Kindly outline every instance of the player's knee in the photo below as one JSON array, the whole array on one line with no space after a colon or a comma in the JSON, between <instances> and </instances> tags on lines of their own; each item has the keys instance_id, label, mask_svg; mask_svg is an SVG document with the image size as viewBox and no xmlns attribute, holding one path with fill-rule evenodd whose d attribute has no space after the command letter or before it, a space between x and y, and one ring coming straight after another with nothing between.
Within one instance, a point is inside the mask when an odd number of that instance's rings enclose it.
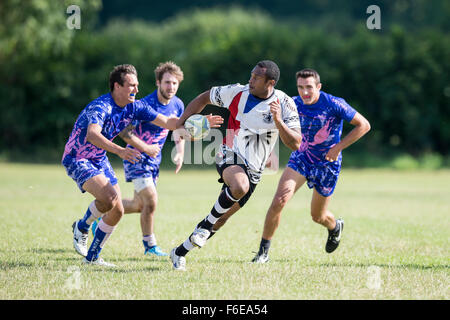
<instances>
[{"instance_id":1,"label":"player's knee","mask_svg":"<svg viewBox=\"0 0 450 320\"><path fill-rule=\"evenodd\" d=\"M142 209L141 212L145 215L153 215L156 209L156 202L152 201L148 201L150 202L146 202L142 205Z\"/></svg>"},{"instance_id":2,"label":"player's knee","mask_svg":"<svg viewBox=\"0 0 450 320\"><path fill-rule=\"evenodd\" d=\"M246 195L249 190L250 184L249 186L249 182L244 180L239 183L237 183L232 186L230 186L230 190L232 195L235 199L240 199Z\"/></svg>"},{"instance_id":3,"label":"player's knee","mask_svg":"<svg viewBox=\"0 0 450 320\"><path fill-rule=\"evenodd\" d=\"M325 217L324 215L320 215L312 214L312 219L315 223L322 224L325 222Z\"/></svg>"},{"instance_id":4,"label":"player's knee","mask_svg":"<svg viewBox=\"0 0 450 320\"><path fill-rule=\"evenodd\" d=\"M290 198L289 194L277 194L274 198L272 203L272 207L275 209L279 210L284 208L285 204L286 205Z\"/></svg>"},{"instance_id":5,"label":"player's knee","mask_svg":"<svg viewBox=\"0 0 450 320\"><path fill-rule=\"evenodd\" d=\"M111 191L106 194L100 199L97 199L99 200L101 209L99 207L98 209L103 212L105 212L109 211L113 208L117 206L119 199L117 192L113 191Z\"/></svg>"}]
</instances>

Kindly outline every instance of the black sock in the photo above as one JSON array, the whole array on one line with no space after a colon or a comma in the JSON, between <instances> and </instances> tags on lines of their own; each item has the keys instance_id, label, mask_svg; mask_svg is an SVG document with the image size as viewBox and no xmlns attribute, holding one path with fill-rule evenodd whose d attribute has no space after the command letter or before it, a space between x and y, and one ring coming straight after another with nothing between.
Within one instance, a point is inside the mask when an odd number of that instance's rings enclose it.
<instances>
[{"instance_id":1,"label":"black sock","mask_svg":"<svg viewBox=\"0 0 450 320\"><path fill-rule=\"evenodd\" d=\"M210 230L212 230L213 224L211 224L206 218L200 222L197 226L200 228Z\"/></svg>"},{"instance_id":2,"label":"black sock","mask_svg":"<svg viewBox=\"0 0 450 320\"><path fill-rule=\"evenodd\" d=\"M178 246L176 250L175 249L175 254L178 256L185 256L189 251L181 244L182 245Z\"/></svg>"},{"instance_id":3,"label":"black sock","mask_svg":"<svg viewBox=\"0 0 450 320\"><path fill-rule=\"evenodd\" d=\"M268 253L270 247L271 241L272 240L267 240L263 238L261 238L260 246L258 254L262 254L264 252Z\"/></svg>"},{"instance_id":4,"label":"black sock","mask_svg":"<svg viewBox=\"0 0 450 320\"><path fill-rule=\"evenodd\" d=\"M215 218L219 218L235 204L238 200L232 198L231 193L228 187L226 187L221 194L220 194L216 203L211 210L210 214ZM213 224L209 221L208 222L208 217L207 217L196 226L207 230L212 231ZM216 210L216 206L217 202L221 210L227 210L224 212L219 212Z\"/></svg>"},{"instance_id":5,"label":"black sock","mask_svg":"<svg viewBox=\"0 0 450 320\"><path fill-rule=\"evenodd\" d=\"M209 240L213 235L214 237L214 234L218 231L212 230L208 238Z\"/></svg>"}]
</instances>

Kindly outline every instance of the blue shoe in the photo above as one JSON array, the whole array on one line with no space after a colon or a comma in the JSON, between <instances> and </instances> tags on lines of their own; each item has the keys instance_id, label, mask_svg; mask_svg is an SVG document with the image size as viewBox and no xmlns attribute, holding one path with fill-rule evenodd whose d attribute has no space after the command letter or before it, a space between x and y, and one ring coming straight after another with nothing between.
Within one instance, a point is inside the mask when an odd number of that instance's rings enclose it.
<instances>
[{"instance_id":1,"label":"blue shoe","mask_svg":"<svg viewBox=\"0 0 450 320\"><path fill-rule=\"evenodd\" d=\"M98 224L101 219L102 218L99 218L93 222L91 228L93 236L95 236L95 233L98 226Z\"/></svg>"},{"instance_id":2,"label":"blue shoe","mask_svg":"<svg viewBox=\"0 0 450 320\"><path fill-rule=\"evenodd\" d=\"M143 254L148 255L164 256L168 256L168 254L162 251L162 249L158 246L156 245L145 249L145 253Z\"/></svg>"}]
</instances>

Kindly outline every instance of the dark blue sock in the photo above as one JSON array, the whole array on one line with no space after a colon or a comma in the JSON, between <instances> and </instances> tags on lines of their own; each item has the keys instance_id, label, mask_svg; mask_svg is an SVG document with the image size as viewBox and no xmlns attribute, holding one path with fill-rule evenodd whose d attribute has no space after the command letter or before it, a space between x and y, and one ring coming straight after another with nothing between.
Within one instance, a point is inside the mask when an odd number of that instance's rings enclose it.
<instances>
[{"instance_id":1,"label":"dark blue sock","mask_svg":"<svg viewBox=\"0 0 450 320\"><path fill-rule=\"evenodd\" d=\"M88 232L90 227L86 222L92 215L92 214L89 208L88 208L83 218L78 222L77 226L80 231L84 233Z\"/></svg>"},{"instance_id":2,"label":"dark blue sock","mask_svg":"<svg viewBox=\"0 0 450 320\"><path fill-rule=\"evenodd\" d=\"M264 252L268 253L270 246L271 242L272 241L261 238L260 247L258 254L262 254Z\"/></svg>"},{"instance_id":3,"label":"dark blue sock","mask_svg":"<svg viewBox=\"0 0 450 320\"><path fill-rule=\"evenodd\" d=\"M95 235L87 254L86 259L86 260L91 261L97 260L102 249L101 245L107 234L98 228L97 229Z\"/></svg>"}]
</instances>

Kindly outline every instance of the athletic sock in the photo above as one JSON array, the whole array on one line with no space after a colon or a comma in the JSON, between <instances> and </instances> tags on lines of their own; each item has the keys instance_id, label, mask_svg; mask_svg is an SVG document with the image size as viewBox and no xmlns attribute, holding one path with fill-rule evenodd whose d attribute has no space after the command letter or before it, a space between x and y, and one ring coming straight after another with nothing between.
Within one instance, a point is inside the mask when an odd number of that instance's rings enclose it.
<instances>
[{"instance_id":1,"label":"athletic sock","mask_svg":"<svg viewBox=\"0 0 450 320\"><path fill-rule=\"evenodd\" d=\"M95 200L90 203L90 204L83 218L78 222L77 226L79 230L83 233L87 233L88 232L91 225L94 221L103 216L103 213L100 212L95 205Z\"/></svg>"},{"instance_id":2,"label":"athletic sock","mask_svg":"<svg viewBox=\"0 0 450 320\"><path fill-rule=\"evenodd\" d=\"M88 251L86 258L87 261L94 261L98 259L100 253L106 242L109 238L115 228L115 226L111 226L106 224L102 218L98 224L98 226L96 230L94 238Z\"/></svg>"},{"instance_id":3,"label":"athletic sock","mask_svg":"<svg viewBox=\"0 0 450 320\"><path fill-rule=\"evenodd\" d=\"M213 236L214 236L217 231L216 229L216 231L212 230L210 233L209 237L207 238L209 239Z\"/></svg>"},{"instance_id":4,"label":"athletic sock","mask_svg":"<svg viewBox=\"0 0 450 320\"><path fill-rule=\"evenodd\" d=\"M150 234L152 235L143 235L143 242L145 249L148 249L153 247L157 245L157 243L156 239L155 234Z\"/></svg>"},{"instance_id":5,"label":"athletic sock","mask_svg":"<svg viewBox=\"0 0 450 320\"><path fill-rule=\"evenodd\" d=\"M221 216L227 212L239 199L234 199L231 195L231 193L228 187L226 187L223 192L219 196L219 197L208 216L197 226L201 226L200 227L211 231L213 226Z\"/></svg>"},{"instance_id":6,"label":"athletic sock","mask_svg":"<svg viewBox=\"0 0 450 320\"><path fill-rule=\"evenodd\" d=\"M328 231L334 234L339 232L340 226L340 225L336 220L336 224L334 229Z\"/></svg>"},{"instance_id":7,"label":"athletic sock","mask_svg":"<svg viewBox=\"0 0 450 320\"><path fill-rule=\"evenodd\" d=\"M192 235L192 232L191 235L186 239L184 243L179 246L175 251L175 254L179 256L184 256L195 247L191 242L190 239ZM208 238L209 239L217 232L212 230ZM200 222L197 226L197 228L199 228L202 222Z\"/></svg>"},{"instance_id":8,"label":"athletic sock","mask_svg":"<svg viewBox=\"0 0 450 320\"><path fill-rule=\"evenodd\" d=\"M212 228L216 221L233 206L233 204L240 200L233 199L230 191L227 186L224 191L220 194L218 199L215 204L208 216L203 220L197 224L196 228L203 228L209 230L211 233L208 238L209 239L216 232L212 232ZM185 256L191 249L195 248L190 240L192 234L184 241L185 242L176 248L175 253L178 256Z\"/></svg>"},{"instance_id":9,"label":"athletic sock","mask_svg":"<svg viewBox=\"0 0 450 320\"><path fill-rule=\"evenodd\" d=\"M188 252L194 248L195 248L191 242L190 240L190 236L186 239L184 243L177 247L176 251L175 249L175 254L178 256L185 256Z\"/></svg>"},{"instance_id":10,"label":"athletic sock","mask_svg":"<svg viewBox=\"0 0 450 320\"><path fill-rule=\"evenodd\" d=\"M260 255L264 252L268 253L270 247L271 241L272 240L267 240L263 238L261 238L260 247L258 253Z\"/></svg>"}]
</instances>

